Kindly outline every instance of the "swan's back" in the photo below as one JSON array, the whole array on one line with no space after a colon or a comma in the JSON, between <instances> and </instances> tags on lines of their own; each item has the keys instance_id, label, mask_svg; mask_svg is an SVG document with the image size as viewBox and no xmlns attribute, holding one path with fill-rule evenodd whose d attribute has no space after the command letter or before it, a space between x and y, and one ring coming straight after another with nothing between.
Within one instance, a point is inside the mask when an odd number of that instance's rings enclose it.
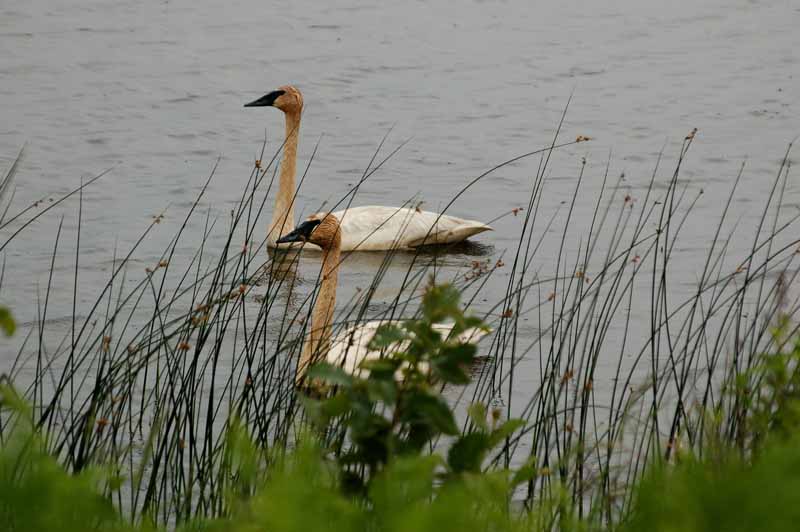
<instances>
[{"instance_id":1,"label":"swan's back","mask_svg":"<svg viewBox=\"0 0 800 532\"><path fill-rule=\"evenodd\" d=\"M380 206L362 206L335 212L336 217L341 221L342 250L374 250L409 249L425 244L446 244L458 242L485 231L492 230L489 226L480 222L427 211L419 211L415 209Z\"/></svg>"},{"instance_id":2,"label":"swan's back","mask_svg":"<svg viewBox=\"0 0 800 532\"><path fill-rule=\"evenodd\" d=\"M350 326L335 337L332 341L325 360L329 363L344 369L348 374L359 375L361 371L357 367L365 360L374 360L391 353L403 350L407 347L407 342L399 342L391 345L383 351L371 351L367 347L380 326L390 322L382 321L370 321ZM471 328L463 332L458 337L458 341L465 343L477 343L486 333L485 329ZM434 329L438 331L445 337L449 334L454 325L446 323L433 324Z\"/></svg>"}]
</instances>

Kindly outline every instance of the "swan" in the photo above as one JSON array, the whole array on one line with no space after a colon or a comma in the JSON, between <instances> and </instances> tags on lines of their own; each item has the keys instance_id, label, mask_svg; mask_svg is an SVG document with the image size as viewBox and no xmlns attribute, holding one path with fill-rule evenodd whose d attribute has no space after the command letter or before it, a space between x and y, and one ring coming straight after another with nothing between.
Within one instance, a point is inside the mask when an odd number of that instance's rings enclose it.
<instances>
[{"instance_id":1,"label":"swan","mask_svg":"<svg viewBox=\"0 0 800 532\"><path fill-rule=\"evenodd\" d=\"M322 251L322 266L320 287L311 314L310 332L306 337L297 367L295 382L298 386L302 385L306 372L313 363L322 360L342 368L349 373L355 375L360 373L359 365L363 361L381 357L381 351L370 351L368 346L376 331L385 321L372 321L359 323L349 327L332 339L332 325L336 299L339 266L342 247L341 226L337 216L331 212L326 215L302 222L297 228L277 240L278 244L302 245L308 243L318 246ZM471 328L464 331L457 337L457 341L475 343L488 332L481 328ZM446 337L455 325L451 323L434 324L435 329ZM403 349L402 344L388 347L391 350Z\"/></svg>"},{"instance_id":2,"label":"swan","mask_svg":"<svg viewBox=\"0 0 800 532\"><path fill-rule=\"evenodd\" d=\"M338 211L333 213L340 222L341 236L341 251L359 251L376 250L410 249L423 245L442 245L456 243L493 228L483 223L413 208L376 206L361 206ZM278 240L290 233L294 225L294 202L297 148L303 103L302 93L295 86L287 85L269 93L258 99L246 104L245 107L275 107L285 114L285 140L275 207L268 230L267 245L272 248L280 247ZM325 213L317 213L308 219L321 219Z\"/></svg>"}]
</instances>

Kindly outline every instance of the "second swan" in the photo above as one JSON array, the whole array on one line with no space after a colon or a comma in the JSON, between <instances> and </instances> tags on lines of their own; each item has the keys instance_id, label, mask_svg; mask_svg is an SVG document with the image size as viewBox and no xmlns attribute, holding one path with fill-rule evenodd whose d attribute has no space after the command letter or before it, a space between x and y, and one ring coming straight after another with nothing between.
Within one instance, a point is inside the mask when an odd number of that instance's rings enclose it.
<instances>
[{"instance_id":1,"label":"second swan","mask_svg":"<svg viewBox=\"0 0 800 532\"><path fill-rule=\"evenodd\" d=\"M352 374L358 374L361 361L381 358L381 351L371 351L368 347L379 326L387 321L366 321L348 327L334 337L332 332L342 241L340 224L335 214L322 214L321 218L305 221L292 231L278 240L278 244L286 244L317 245L322 251L322 265L320 286L311 314L310 330L303 344L294 382L301 386L308 370L315 362L323 360ZM461 343L476 343L486 334L486 330L479 328L467 328L454 339ZM454 327L453 323L438 323L433 326L442 336L448 336Z\"/></svg>"}]
</instances>

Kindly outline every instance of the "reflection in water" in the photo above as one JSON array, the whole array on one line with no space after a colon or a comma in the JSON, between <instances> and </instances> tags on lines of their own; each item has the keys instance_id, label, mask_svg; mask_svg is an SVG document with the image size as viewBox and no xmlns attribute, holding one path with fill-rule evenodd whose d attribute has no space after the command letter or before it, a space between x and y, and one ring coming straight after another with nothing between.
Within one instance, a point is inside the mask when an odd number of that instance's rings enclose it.
<instances>
[{"instance_id":1,"label":"reflection in water","mask_svg":"<svg viewBox=\"0 0 800 532\"><path fill-rule=\"evenodd\" d=\"M365 271L376 270L387 262L391 268L405 270L414 265L427 264L433 261L442 266L458 267L467 265L475 257L485 257L494 254L494 246L473 241L463 241L458 243L446 246L426 246L413 250L399 250L391 252L357 252L343 253L343 266Z\"/></svg>"},{"instance_id":2,"label":"reflection in water","mask_svg":"<svg viewBox=\"0 0 800 532\"><path fill-rule=\"evenodd\" d=\"M289 282L293 283L297 274L297 267L299 260L301 249L293 247L285 249L281 248L267 248L270 261L267 262L262 269L262 274L268 276L275 282Z\"/></svg>"}]
</instances>

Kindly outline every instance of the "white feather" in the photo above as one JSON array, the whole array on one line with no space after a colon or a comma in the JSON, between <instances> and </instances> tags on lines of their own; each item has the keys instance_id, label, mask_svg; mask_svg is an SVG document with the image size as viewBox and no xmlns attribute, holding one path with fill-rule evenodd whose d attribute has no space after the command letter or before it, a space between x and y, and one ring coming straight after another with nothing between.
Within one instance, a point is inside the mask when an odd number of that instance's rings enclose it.
<instances>
[{"instance_id":1,"label":"white feather","mask_svg":"<svg viewBox=\"0 0 800 532\"><path fill-rule=\"evenodd\" d=\"M394 352L401 351L407 347L407 342L393 344L382 351L373 351L368 349L368 345L381 325L389 323L385 321L370 321L348 327L334 338L331 342L330 347L325 357L325 361L343 369L350 374L360 376L362 371L359 366L364 360L375 360ZM477 328L470 328L460 334L456 340L465 343L476 343L486 334L485 330ZM455 324L441 323L433 326L443 337L447 337ZM396 378L400 379L403 375L398 371Z\"/></svg>"},{"instance_id":2,"label":"white feather","mask_svg":"<svg viewBox=\"0 0 800 532\"><path fill-rule=\"evenodd\" d=\"M425 244L448 244L458 242L485 231L491 230L490 226L474 220L468 220L427 211L421 211L411 208L402 208L382 206L361 206L335 212L335 216L340 220L342 251L358 250L363 251L376 250L409 249ZM324 216L324 213L317 213L315 217Z\"/></svg>"}]
</instances>

